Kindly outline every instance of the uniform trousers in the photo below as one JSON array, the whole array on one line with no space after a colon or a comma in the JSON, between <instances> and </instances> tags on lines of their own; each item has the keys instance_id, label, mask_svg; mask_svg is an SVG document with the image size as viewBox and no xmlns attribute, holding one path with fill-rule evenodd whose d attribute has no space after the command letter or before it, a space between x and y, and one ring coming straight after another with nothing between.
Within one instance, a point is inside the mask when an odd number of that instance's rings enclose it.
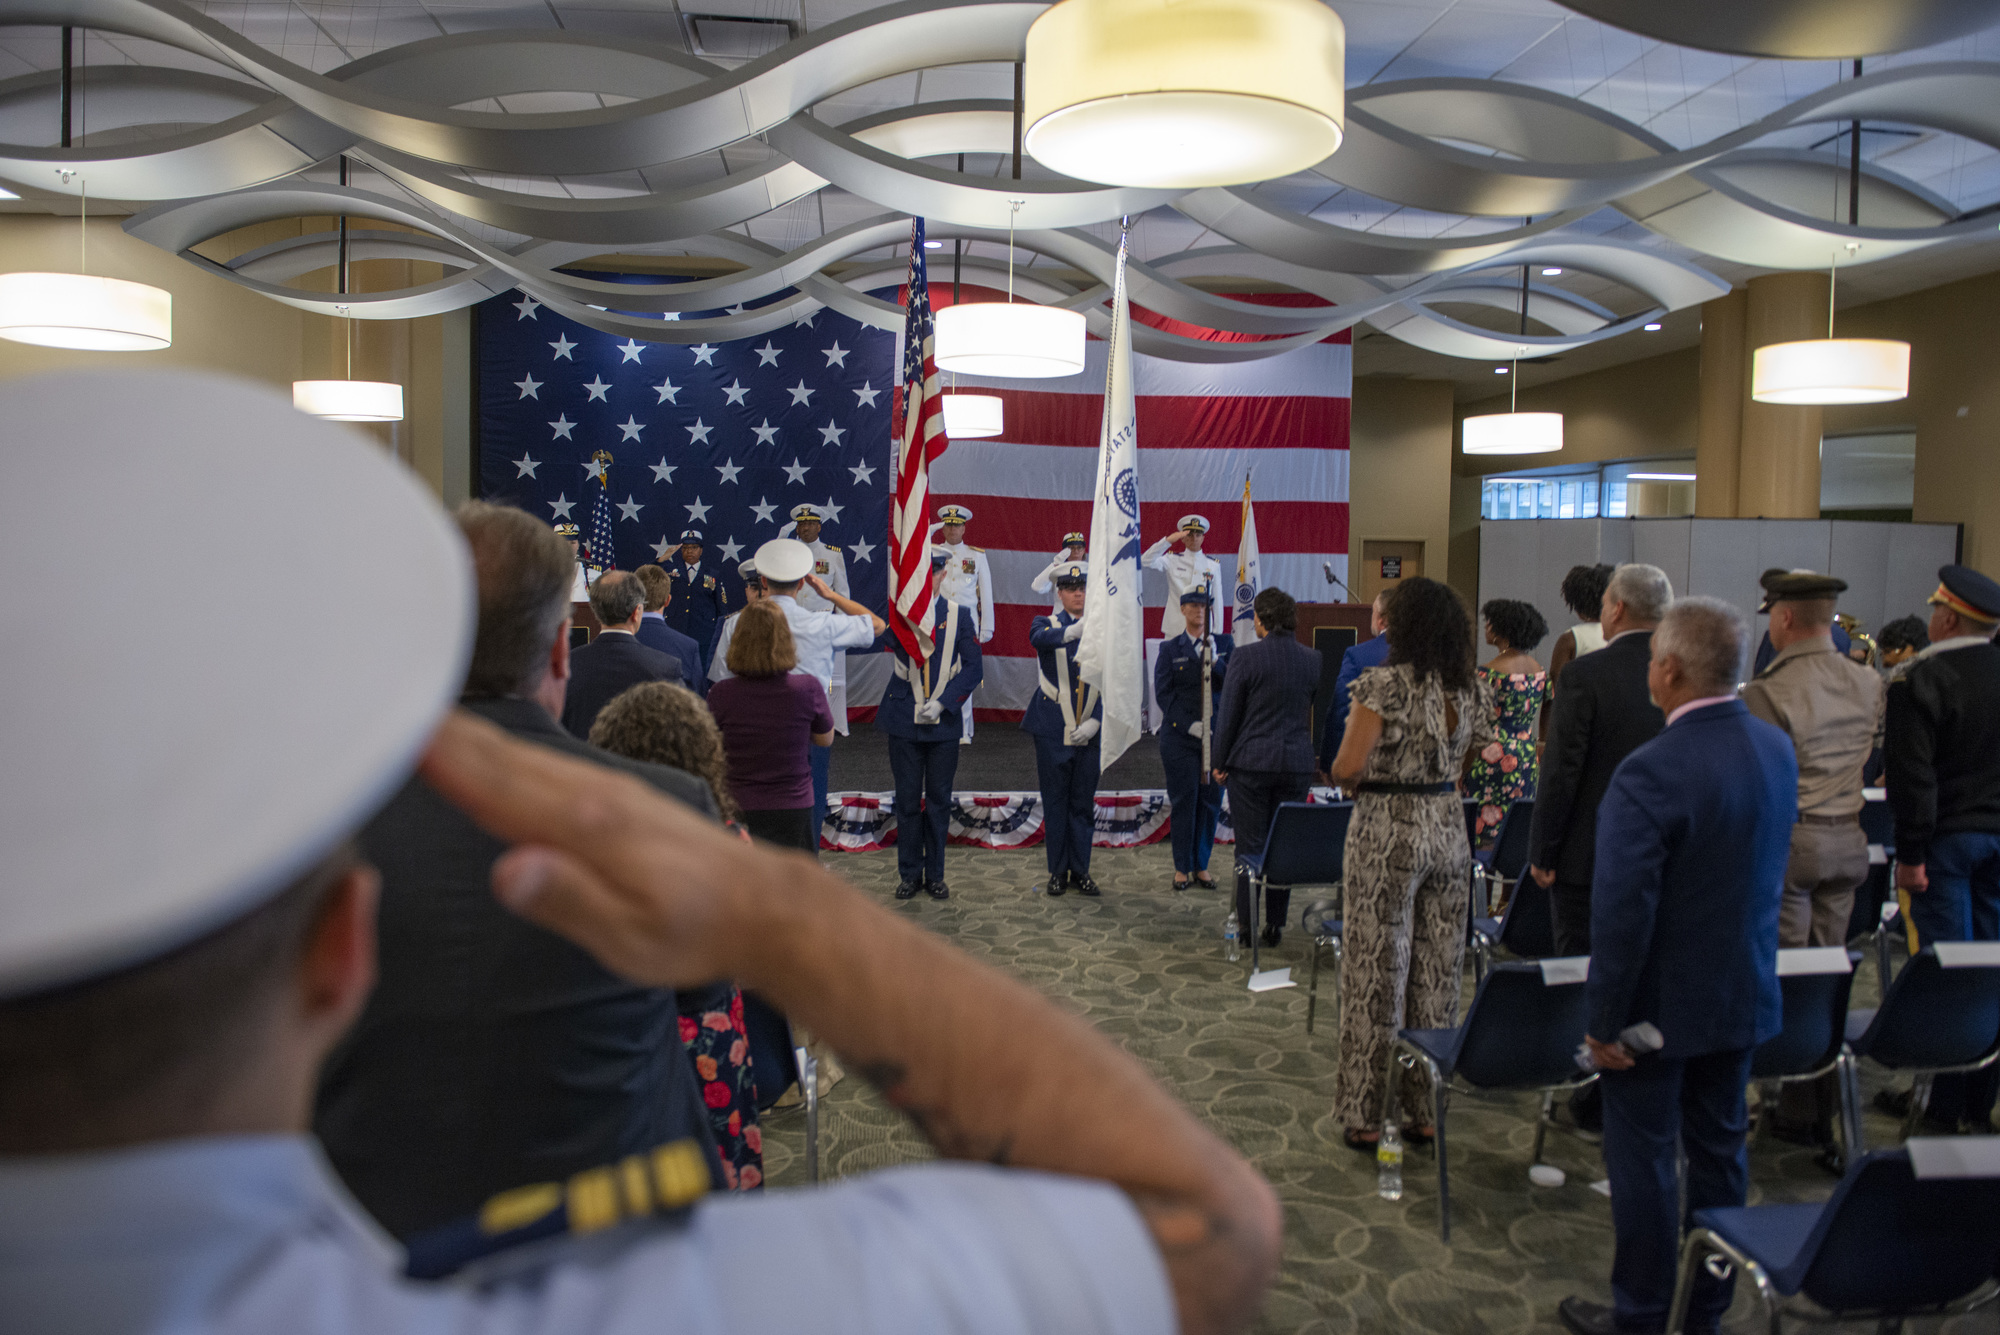
<instances>
[{"instance_id":1,"label":"uniform trousers","mask_svg":"<svg viewBox=\"0 0 2000 1335\"><path fill-rule=\"evenodd\" d=\"M900 881L916 884L942 882L952 786L959 757L960 740L956 735L940 741L925 741L889 735L886 740L895 787L893 809L897 826L897 861Z\"/></svg>"},{"instance_id":2,"label":"uniform trousers","mask_svg":"<svg viewBox=\"0 0 2000 1335\"><path fill-rule=\"evenodd\" d=\"M1034 735L1038 781L1044 812L1044 847L1051 878L1088 875L1095 821L1095 796L1100 773L1101 745L1096 736L1084 747L1065 746L1059 738Z\"/></svg>"},{"instance_id":3,"label":"uniform trousers","mask_svg":"<svg viewBox=\"0 0 2000 1335\"><path fill-rule=\"evenodd\" d=\"M1305 801L1314 775L1305 771L1269 771L1228 769L1229 804L1237 857L1236 870L1235 910L1246 933L1252 920L1248 869L1242 861L1243 855L1262 858L1277 807L1286 802ZM1284 927L1288 918L1291 888L1266 886L1263 924Z\"/></svg>"},{"instance_id":4,"label":"uniform trousers","mask_svg":"<svg viewBox=\"0 0 2000 1335\"><path fill-rule=\"evenodd\" d=\"M1642 1057L1632 1069L1602 1074L1604 1125L1602 1150L1610 1185L1615 1244L1612 1278L1615 1317L1620 1331L1663 1332L1674 1292L1683 1226L1695 1210L1744 1205L1748 1186L1746 1088L1752 1050L1747 1048L1677 1059ZM1715 1331L1730 1301L1734 1281L1719 1282L1703 1271L1693 1291L1687 1329L1693 1335ZM1686 1155L1685 1216L1682 1211L1679 1154Z\"/></svg>"},{"instance_id":5,"label":"uniform trousers","mask_svg":"<svg viewBox=\"0 0 2000 1335\"><path fill-rule=\"evenodd\" d=\"M1856 817L1836 826L1801 820L1793 829L1780 915L1779 942L1781 948L1845 945L1856 890L1866 879L1869 869L1867 839Z\"/></svg>"},{"instance_id":6,"label":"uniform trousers","mask_svg":"<svg viewBox=\"0 0 2000 1335\"><path fill-rule=\"evenodd\" d=\"M1171 812L1170 831L1174 868L1177 873L1192 873L1208 869L1220 811L1222 790L1201 767L1202 742L1179 731L1162 730L1158 737Z\"/></svg>"},{"instance_id":7,"label":"uniform trousers","mask_svg":"<svg viewBox=\"0 0 2000 1335\"><path fill-rule=\"evenodd\" d=\"M817 851L819 837L828 814L828 797L830 782L830 768L831 746L809 745L809 764L813 786L812 831L813 835L812 848Z\"/></svg>"},{"instance_id":8,"label":"uniform trousers","mask_svg":"<svg viewBox=\"0 0 2000 1335\"><path fill-rule=\"evenodd\" d=\"M1349 830L1344 863L1345 946L1340 989L1341 1041L1332 1112L1346 1129L1378 1128L1384 1120L1384 1066L1398 1028L1448 1028L1456 1025L1469 895L1470 851L1460 799L1453 794L1362 794L1357 799ZM1426 1125L1431 1120L1429 1079L1420 1070L1408 1068L1400 1084L1401 1114Z\"/></svg>"},{"instance_id":9,"label":"uniform trousers","mask_svg":"<svg viewBox=\"0 0 2000 1335\"><path fill-rule=\"evenodd\" d=\"M2000 833L1960 832L1933 836L1926 861L1927 890L1921 893L1897 892L1910 934L1912 952L1939 941L2000 941ZM1977 1073L1937 1075L1933 1082L1927 1116L1946 1122L1970 1121L1977 1131L1990 1118L2000 1087L2000 1064Z\"/></svg>"}]
</instances>

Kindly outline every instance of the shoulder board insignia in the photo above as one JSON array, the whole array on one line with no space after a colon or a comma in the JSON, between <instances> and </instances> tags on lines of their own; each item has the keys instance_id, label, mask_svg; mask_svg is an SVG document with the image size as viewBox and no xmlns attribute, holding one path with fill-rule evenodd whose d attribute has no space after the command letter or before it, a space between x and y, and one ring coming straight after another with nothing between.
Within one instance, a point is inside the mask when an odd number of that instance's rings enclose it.
<instances>
[{"instance_id":1,"label":"shoulder board insignia","mask_svg":"<svg viewBox=\"0 0 2000 1335\"><path fill-rule=\"evenodd\" d=\"M978 547L968 545L970 550L975 553L984 554L985 549Z\"/></svg>"},{"instance_id":2,"label":"shoulder board insignia","mask_svg":"<svg viewBox=\"0 0 2000 1335\"><path fill-rule=\"evenodd\" d=\"M581 1235L596 1232L626 1221L668 1214L690 1207L710 1190L709 1163L695 1139L681 1139L607 1165L578 1172L564 1183L546 1182L515 1188L492 1197L475 1215L412 1237L408 1242L406 1274L415 1279L439 1279L455 1273L469 1264L520 1245L562 1235Z\"/></svg>"},{"instance_id":3,"label":"shoulder board insignia","mask_svg":"<svg viewBox=\"0 0 2000 1335\"><path fill-rule=\"evenodd\" d=\"M842 550L839 546L831 544L821 544L829 552L838 552Z\"/></svg>"}]
</instances>

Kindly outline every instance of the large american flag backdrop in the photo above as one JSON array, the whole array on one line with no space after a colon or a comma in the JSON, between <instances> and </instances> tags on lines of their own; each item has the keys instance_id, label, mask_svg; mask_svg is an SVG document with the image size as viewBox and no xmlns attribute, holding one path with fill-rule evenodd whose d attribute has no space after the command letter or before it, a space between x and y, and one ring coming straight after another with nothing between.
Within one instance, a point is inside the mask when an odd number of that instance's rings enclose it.
<instances>
[{"instance_id":1,"label":"large american flag backdrop","mask_svg":"<svg viewBox=\"0 0 2000 1335\"><path fill-rule=\"evenodd\" d=\"M734 607L742 602L733 567L788 523L791 507L807 500L833 509L822 538L843 548L855 598L886 611L888 523L893 484L892 395L900 351L897 337L826 310L771 335L708 346L633 343L557 317L512 292L478 307L481 494L520 505L551 523L568 516L589 531L592 455L608 450L618 567L635 568L693 526L708 534L708 557L726 562ZM1342 336L1266 359L1215 366L1136 356L1143 531L1149 544L1194 510L1213 524L1205 547L1233 577L1244 473L1251 474L1265 583L1306 599L1328 599L1322 561L1347 578L1350 346ZM1060 380L958 379L958 387L1001 394L1006 428L999 438L953 441L931 469L932 507L959 502L975 512L966 539L988 553L997 611L977 708L1016 717L1036 688L1036 662L1027 642L1029 624L1052 600L1029 589L1068 531L1087 530L1104 385L1104 343L1090 340L1084 373ZM887 655L849 656L849 707L864 719L889 679ZM1148 571L1144 596L1151 610L1165 605L1165 577ZM934 306L952 304L952 284L932 283ZM1005 298L967 284L958 295L967 301ZM1193 332L1135 309L1135 320ZM1159 611L1147 615L1148 635L1157 633Z\"/></svg>"}]
</instances>

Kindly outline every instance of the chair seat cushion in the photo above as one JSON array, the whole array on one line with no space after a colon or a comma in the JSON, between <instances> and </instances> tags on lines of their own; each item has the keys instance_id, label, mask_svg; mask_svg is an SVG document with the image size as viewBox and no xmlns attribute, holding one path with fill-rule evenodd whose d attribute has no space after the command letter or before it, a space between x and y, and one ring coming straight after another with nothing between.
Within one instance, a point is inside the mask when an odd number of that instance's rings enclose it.
<instances>
[{"instance_id":1,"label":"chair seat cushion","mask_svg":"<svg viewBox=\"0 0 2000 1335\"><path fill-rule=\"evenodd\" d=\"M1717 1208L1695 1211L1695 1225L1705 1227L1757 1261L1770 1276L1775 1287L1787 1297L1796 1293L1803 1281L1809 1258L1801 1255L1824 1208L1820 1203Z\"/></svg>"},{"instance_id":2,"label":"chair seat cushion","mask_svg":"<svg viewBox=\"0 0 2000 1335\"><path fill-rule=\"evenodd\" d=\"M1437 1063L1442 1073L1448 1078L1453 1072L1462 1042L1463 1027L1435 1029L1404 1029L1399 1032L1399 1037L1428 1056Z\"/></svg>"},{"instance_id":3,"label":"chair seat cushion","mask_svg":"<svg viewBox=\"0 0 2000 1335\"><path fill-rule=\"evenodd\" d=\"M1344 937L1344 921L1339 919L1319 919L1315 922L1310 921L1301 925L1319 942L1327 942Z\"/></svg>"},{"instance_id":4,"label":"chair seat cushion","mask_svg":"<svg viewBox=\"0 0 2000 1335\"><path fill-rule=\"evenodd\" d=\"M1867 1031L1878 1012L1873 1007L1864 1009L1850 1009L1846 1015L1844 1032L1846 1040L1850 1043L1858 1041Z\"/></svg>"},{"instance_id":5,"label":"chair seat cushion","mask_svg":"<svg viewBox=\"0 0 2000 1335\"><path fill-rule=\"evenodd\" d=\"M1493 917L1473 917L1473 929L1490 941L1498 941L1501 929L1501 920Z\"/></svg>"},{"instance_id":6,"label":"chair seat cushion","mask_svg":"<svg viewBox=\"0 0 2000 1335\"><path fill-rule=\"evenodd\" d=\"M1253 854L1238 852L1235 856L1235 862L1253 876L1261 874L1264 858L1263 854Z\"/></svg>"}]
</instances>

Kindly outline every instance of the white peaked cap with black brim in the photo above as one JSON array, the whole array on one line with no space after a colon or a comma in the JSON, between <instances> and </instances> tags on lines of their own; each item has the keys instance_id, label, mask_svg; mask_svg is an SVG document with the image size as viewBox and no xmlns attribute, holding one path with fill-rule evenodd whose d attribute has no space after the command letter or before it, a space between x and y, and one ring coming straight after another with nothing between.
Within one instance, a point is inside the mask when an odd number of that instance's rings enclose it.
<instances>
[{"instance_id":1,"label":"white peaked cap with black brim","mask_svg":"<svg viewBox=\"0 0 2000 1335\"><path fill-rule=\"evenodd\" d=\"M0 640L0 673L13 686L0 706L0 850L0 999L80 983L154 959L230 923L296 881L364 823L406 781L423 746L462 689L476 614L472 572L460 531L413 475L360 429L303 415L268 385L192 372L77 371L0 383L0 419L12 475L0 494L0 603L13 630ZM120 573L119 614L49 621L50 600L76 583L79 524L147 554ZM212 597L219 578L293 551L270 598L257 601L254 629L217 613Z\"/></svg>"},{"instance_id":2,"label":"white peaked cap with black brim","mask_svg":"<svg viewBox=\"0 0 2000 1335\"><path fill-rule=\"evenodd\" d=\"M777 584L789 584L802 580L813 571L816 558L811 548L804 543L792 538L776 538L766 542L757 549L752 558L759 574Z\"/></svg>"}]
</instances>

